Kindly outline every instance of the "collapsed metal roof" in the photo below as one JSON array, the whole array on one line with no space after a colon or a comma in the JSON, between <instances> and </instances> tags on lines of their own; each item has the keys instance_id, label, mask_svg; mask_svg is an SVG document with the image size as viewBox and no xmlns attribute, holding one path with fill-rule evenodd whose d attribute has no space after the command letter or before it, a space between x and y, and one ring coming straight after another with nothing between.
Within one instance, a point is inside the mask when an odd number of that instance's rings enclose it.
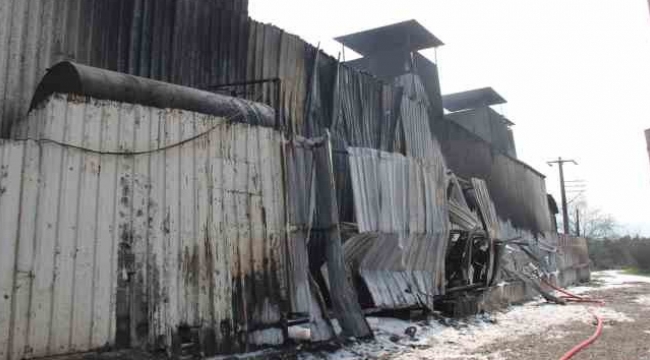
<instances>
[{"instance_id":1,"label":"collapsed metal roof","mask_svg":"<svg viewBox=\"0 0 650 360\"><path fill-rule=\"evenodd\" d=\"M402 22L393 24L359 32L334 38L347 47L362 55L368 55L394 49L401 48L407 51L416 51L443 45L445 44L414 19Z\"/></svg>"},{"instance_id":2,"label":"collapsed metal roof","mask_svg":"<svg viewBox=\"0 0 650 360\"><path fill-rule=\"evenodd\" d=\"M487 87L483 88L466 91L450 94L442 96L444 108L450 111L458 111L467 109L471 109L479 107L503 104L507 102L506 100L491 87Z\"/></svg>"}]
</instances>

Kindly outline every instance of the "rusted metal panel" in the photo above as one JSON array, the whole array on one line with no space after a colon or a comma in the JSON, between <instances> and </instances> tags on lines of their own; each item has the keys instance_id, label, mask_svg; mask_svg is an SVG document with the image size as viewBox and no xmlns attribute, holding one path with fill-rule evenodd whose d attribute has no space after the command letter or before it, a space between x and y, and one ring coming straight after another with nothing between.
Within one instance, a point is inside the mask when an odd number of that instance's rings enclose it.
<instances>
[{"instance_id":1,"label":"rusted metal panel","mask_svg":"<svg viewBox=\"0 0 650 360\"><path fill-rule=\"evenodd\" d=\"M68 60L117 71L205 89L214 84L240 80L246 76L247 47L242 44L248 33L247 0L117 0L113 1L95 0L1 0L0 5L0 93L0 121L5 137L11 123L26 115L29 100L46 69L61 60Z\"/></svg>"},{"instance_id":2,"label":"rusted metal panel","mask_svg":"<svg viewBox=\"0 0 650 360\"><path fill-rule=\"evenodd\" d=\"M0 182L5 191L0 198L3 255L12 254L2 265L9 267L0 280L3 310L0 322L3 348L11 352L9 359L80 352L111 344L147 348L179 346L184 326L195 330L209 353L237 351L282 339L281 314L287 311L288 295L285 265L286 232L282 156L283 136L269 128L230 123L227 119L179 110L167 110L73 95L54 94L19 124L15 137L37 139L6 142L2 145L2 169L8 170Z\"/></svg>"},{"instance_id":3,"label":"rusted metal panel","mask_svg":"<svg viewBox=\"0 0 650 360\"><path fill-rule=\"evenodd\" d=\"M362 256L357 270L367 285L376 306L390 308L432 304L432 296L444 293L444 259L448 234L448 211L446 193L445 167L441 166L442 158L422 160L372 149L349 148L351 174L354 192L354 202L361 236L349 240L351 249L358 248L354 243L367 240L363 234L375 234L371 245Z\"/></svg>"}]
</instances>

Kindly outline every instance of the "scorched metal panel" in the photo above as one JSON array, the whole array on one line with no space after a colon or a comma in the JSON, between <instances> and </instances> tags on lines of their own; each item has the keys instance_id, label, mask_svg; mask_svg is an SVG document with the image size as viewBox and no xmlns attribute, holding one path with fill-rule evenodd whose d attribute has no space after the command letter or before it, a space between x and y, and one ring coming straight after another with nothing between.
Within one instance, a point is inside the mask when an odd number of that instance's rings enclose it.
<instances>
[{"instance_id":1,"label":"scorched metal panel","mask_svg":"<svg viewBox=\"0 0 650 360\"><path fill-rule=\"evenodd\" d=\"M2 254L13 253L20 265L13 272L13 260L3 263L10 271L3 271L0 292L7 295L0 320L2 348L10 352L9 360L84 351L111 344L149 348L178 346L184 326L196 330L206 353L240 351L257 344L282 342L281 312L286 310L287 296L284 252L286 239L282 157L282 135L269 128L229 123L227 119L178 110L167 110L72 95L55 94L31 113L14 136L36 141L13 141L2 146L2 167L8 176L2 179ZM17 218L21 231L4 225L13 223L9 217Z\"/></svg>"},{"instance_id":2,"label":"scorched metal panel","mask_svg":"<svg viewBox=\"0 0 650 360\"><path fill-rule=\"evenodd\" d=\"M246 74L246 40L248 32L247 0L0 0L0 123L3 136L7 136L10 124L27 114L30 99L38 82L48 67L62 60L71 60L84 64L205 89L214 84L242 80Z\"/></svg>"},{"instance_id":3,"label":"scorched metal panel","mask_svg":"<svg viewBox=\"0 0 650 360\"><path fill-rule=\"evenodd\" d=\"M366 234L370 234L372 239L356 270L362 277L367 285L376 307L394 308L424 304L432 307L431 296L444 293L444 262L449 227L445 169L441 164L442 158L422 160L372 149L348 148L356 214L360 235L349 240L346 248L356 248L355 241L368 242Z\"/></svg>"}]
</instances>

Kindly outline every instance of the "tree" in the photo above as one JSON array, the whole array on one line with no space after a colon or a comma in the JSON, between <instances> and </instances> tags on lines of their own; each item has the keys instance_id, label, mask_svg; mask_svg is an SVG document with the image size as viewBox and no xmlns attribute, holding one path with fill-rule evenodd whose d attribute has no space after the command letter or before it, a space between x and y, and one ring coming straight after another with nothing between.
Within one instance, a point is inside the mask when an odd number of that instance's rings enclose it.
<instances>
[{"instance_id":1,"label":"tree","mask_svg":"<svg viewBox=\"0 0 650 360\"><path fill-rule=\"evenodd\" d=\"M578 233L578 224L579 224L580 236L590 239L598 239L613 238L617 236L617 232L618 226L617 222L613 216L597 208L590 207L584 198L574 200L569 206L570 228L572 234L575 235ZM577 222L576 211L579 215L579 223Z\"/></svg>"}]
</instances>

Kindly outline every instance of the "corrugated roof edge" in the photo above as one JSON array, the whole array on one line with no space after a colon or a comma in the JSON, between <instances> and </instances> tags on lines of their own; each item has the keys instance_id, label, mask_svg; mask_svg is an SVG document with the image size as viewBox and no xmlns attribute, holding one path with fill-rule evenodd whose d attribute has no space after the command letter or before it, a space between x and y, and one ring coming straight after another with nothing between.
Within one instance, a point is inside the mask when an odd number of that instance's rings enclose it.
<instances>
[{"instance_id":1,"label":"corrugated roof edge","mask_svg":"<svg viewBox=\"0 0 650 360\"><path fill-rule=\"evenodd\" d=\"M92 97L98 99L110 100L156 107L161 109L170 108L192 111L222 117L228 117L235 121L270 127L274 126L275 122L274 110L265 104L257 103L242 99L234 98L192 88L88 66L68 61L63 61L50 68L39 84L32 99L30 106L30 111L37 107L53 93L73 94Z\"/></svg>"}]
</instances>

